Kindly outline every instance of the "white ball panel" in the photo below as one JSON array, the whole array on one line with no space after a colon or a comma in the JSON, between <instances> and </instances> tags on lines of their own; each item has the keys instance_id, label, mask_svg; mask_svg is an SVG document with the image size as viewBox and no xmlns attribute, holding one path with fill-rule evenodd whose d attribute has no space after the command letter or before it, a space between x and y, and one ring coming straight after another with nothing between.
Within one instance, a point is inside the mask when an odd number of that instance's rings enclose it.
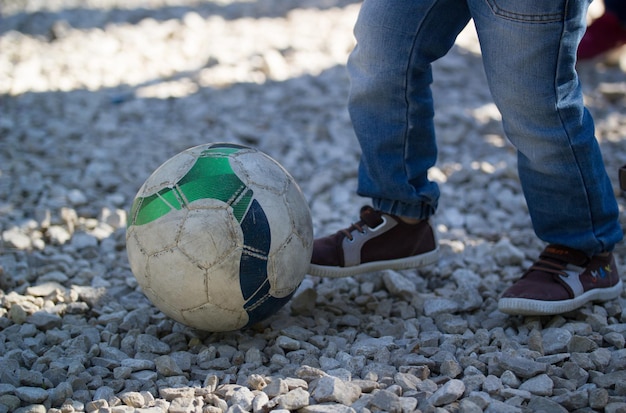
<instances>
[{"instance_id":1,"label":"white ball panel","mask_svg":"<svg viewBox=\"0 0 626 413\"><path fill-rule=\"evenodd\" d=\"M292 223L290 217L290 211L291 205L286 203L284 197L270 193L264 189L258 188L254 188L254 194L255 198L259 203L263 209L270 224L271 240L271 252L276 251L280 248L282 243L289 237L292 231Z\"/></svg>"},{"instance_id":2,"label":"white ball panel","mask_svg":"<svg viewBox=\"0 0 626 413\"><path fill-rule=\"evenodd\" d=\"M190 326L215 332L230 331L241 328L248 322L248 314L242 309L232 310L220 308L213 304L208 303L196 308L182 311L181 315L183 319L182 322Z\"/></svg>"},{"instance_id":3,"label":"white ball panel","mask_svg":"<svg viewBox=\"0 0 626 413\"><path fill-rule=\"evenodd\" d=\"M138 226L133 226L136 240L147 255L151 255L168 248L173 248L176 244L179 237L182 226L186 218L188 211L184 209L179 210L173 209L169 213L151 222Z\"/></svg>"},{"instance_id":4,"label":"white ball panel","mask_svg":"<svg viewBox=\"0 0 626 413\"><path fill-rule=\"evenodd\" d=\"M203 268L210 268L220 262L235 249L241 249L243 242L243 235L241 228L229 209L219 208L204 208L190 210L186 219L182 225L182 230L177 246L187 255L195 260L197 264Z\"/></svg>"},{"instance_id":5,"label":"white ball panel","mask_svg":"<svg viewBox=\"0 0 626 413\"><path fill-rule=\"evenodd\" d=\"M270 293L277 297L285 297L296 289L302 281L308 270L311 257L312 249L307 249L303 242L299 237L293 235L285 241L279 250L272 254L268 259L268 277L271 286Z\"/></svg>"},{"instance_id":6,"label":"white ball panel","mask_svg":"<svg viewBox=\"0 0 626 413\"><path fill-rule=\"evenodd\" d=\"M291 178L285 169L271 158L259 152L254 151L239 153L232 157L230 163L233 170L240 179L255 191L259 188L263 188L276 194L282 194Z\"/></svg>"},{"instance_id":7,"label":"white ball panel","mask_svg":"<svg viewBox=\"0 0 626 413\"><path fill-rule=\"evenodd\" d=\"M171 158L160 166L145 182L138 192L138 196L149 196L159 191L164 188L171 188L186 174L196 161L196 157L190 152L186 151L178 154Z\"/></svg>"},{"instance_id":8,"label":"white ball panel","mask_svg":"<svg viewBox=\"0 0 626 413\"><path fill-rule=\"evenodd\" d=\"M172 307L181 309L194 307L202 304L206 302L208 296L206 275L205 271L201 268L178 249L168 249L160 252L149 257L147 267L149 275L149 282L150 288L156 292L165 301Z\"/></svg>"},{"instance_id":9,"label":"white ball panel","mask_svg":"<svg viewBox=\"0 0 626 413\"><path fill-rule=\"evenodd\" d=\"M131 269L140 286L144 287L149 284L149 278L146 266L147 266L147 260L148 256L142 248L137 239L136 227L129 227L126 234L127 242L126 244L127 248L127 253Z\"/></svg>"},{"instance_id":10,"label":"white ball panel","mask_svg":"<svg viewBox=\"0 0 626 413\"><path fill-rule=\"evenodd\" d=\"M306 199L295 181L291 181L284 196L285 200L289 207L289 214L291 221L291 225L293 229L298 235L302 239L305 250L310 254L312 253L313 241L313 226L312 219L308 203Z\"/></svg>"}]
</instances>

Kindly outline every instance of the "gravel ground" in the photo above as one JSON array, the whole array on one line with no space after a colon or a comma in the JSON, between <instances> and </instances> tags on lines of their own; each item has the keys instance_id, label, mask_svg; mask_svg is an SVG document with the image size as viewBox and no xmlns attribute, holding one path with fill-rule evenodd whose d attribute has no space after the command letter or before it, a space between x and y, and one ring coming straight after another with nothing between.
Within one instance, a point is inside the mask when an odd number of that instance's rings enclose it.
<instances>
[{"instance_id":1,"label":"gravel ground","mask_svg":"<svg viewBox=\"0 0 626 413\"><path fill-rule=\"evenodd\" d=\"M497 297L535 258L543 246L533 234L516 174L515 155L504 136L486 85L474 32L468 27L450 54L436 64L434 91L438 109L436 120L441 145L439 162L431 177L442 184L441 208L436 218L443 254L439 264L416 271L388 272L331 280L307 277L294 298L277 315L248 330L215 334L192 330L167 318L144 298L129 268L125 248L126 213L139 186L158 165L182 150L205 142L226 141L256 146L283 164L298 181L310 204L318 236L344 227L364 201L354 194L359 152L346 110L347 80L344 63L353 44L352 27L360 5L350 0L266 0L233 2L229 0L14 0L0 5L0 412L368 412L626 412L626 297L554 317L510 317L497 311ZM626 163L625 58L619 54L580 66L588 104L594 115L607 166L617 191L617 167ZM617 246L617 262L626 269L626 247Z\"/></svg>"}]
</instances>

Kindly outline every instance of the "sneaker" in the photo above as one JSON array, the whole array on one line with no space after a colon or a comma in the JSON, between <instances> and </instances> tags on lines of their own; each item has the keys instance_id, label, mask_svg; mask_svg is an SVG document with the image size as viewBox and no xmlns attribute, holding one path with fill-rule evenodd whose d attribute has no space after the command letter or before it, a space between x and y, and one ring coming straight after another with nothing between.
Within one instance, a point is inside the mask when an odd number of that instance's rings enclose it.
<instances>
[{"instance_id":1,"label":"sneaker","mask_svg":"<svg viewBox=\"0 0 626 413\"><path fill-rule=\"evenodd\" d=\"M399 217L381 212L368 206L360 209L360 222L352 224L349 228L337 232L336 234L315 240L310 269L310 275L326 277L344 277L364 273L388 269L399 270L418 267L433 263L438 259L438 245L435 233L428 220L423 220L414 224L405 223Z\"/></svg>"},{"instance_id":2,"label":"sneaker","mask_svg":"<svg viewBox=\"0 0 626 413\"><path fill-rule=\"evenodd\" d=\"M579 60L591 59L601 54L626 44L626 27L623 27L620 21L616 15L611 13L606 13L590 24L579 45L577 54Z\"/></svg>"},{"instance_id":3,"label":"sneaker","mask_svg":"<svg viewBox=\"0 0 626 413\"><path fill-rule=\"evenodd\" d=\"M520 279L505 291L499 301L499 310L505 313L519 315L552 315L564 313L574 310L591 301L607 301L618 297L622 291L622 282L619 277L615 261L612 253L605 253L590 257L580 251L558 245L550 245L545 248L540 257Z\"/></svg>"}]
</instances>

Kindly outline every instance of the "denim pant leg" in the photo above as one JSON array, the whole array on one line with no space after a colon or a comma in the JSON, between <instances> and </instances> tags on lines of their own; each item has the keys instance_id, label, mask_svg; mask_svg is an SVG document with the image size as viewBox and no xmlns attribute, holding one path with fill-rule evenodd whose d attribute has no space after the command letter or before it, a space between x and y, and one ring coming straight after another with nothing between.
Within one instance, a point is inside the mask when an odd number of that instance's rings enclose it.
<instances>
[{"instance_id":1,"label":"denim pant leg","mask_svg":"<svg viewBox=\"0 0 626 413\"><path fill-rule=\"evenodd\" d=\"M432 82L431 63L448 52L458 34L469 21L469 13L466 0L364 0L355 28L357 44L348 61L348 68L351 80L349 110L362 151L359 173L358 194L372 198L374 207L389 213L420 218L425 218L433 214L437 206L439 190L436 184L427 179L427 170L435 164L437 155L433 119L434 112L430 86Z\"/></svg>"},{"instance_id":2,"label":"denim pant leg","mask_svg":"<svg viewBox=\"0 0 626 413\"><path fill-rule=\"evenodd\" d=\"M504 128L507 136L517 149L519 174L535 231L540 239L582 250L590 254L611 250L622 237L616 201L594 133L594 123L583 102L583 96L575 67L576 49L585 29L585 18L588 5L588 0L468 0L479 36L487 78L495 102L502 114Z\"/></svg>"}]
</instances>

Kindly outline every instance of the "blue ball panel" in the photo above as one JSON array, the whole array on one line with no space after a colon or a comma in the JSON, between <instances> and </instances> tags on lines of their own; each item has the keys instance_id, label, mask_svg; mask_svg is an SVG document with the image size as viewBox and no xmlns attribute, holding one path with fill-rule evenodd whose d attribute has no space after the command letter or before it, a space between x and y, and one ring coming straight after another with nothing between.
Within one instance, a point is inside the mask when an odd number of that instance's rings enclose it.
<instances>
[{"instance_id":1,"label":"blue ball panel","mask_svg":"<svg viewBox=\"0 0 626 413\"><path fill-rule=\"evenodd\" d=\"M244 308L248 314L249 320L245 327L253 325L273 315L291 299L293 292L287 296L280 298L270 295L271 286L268 277L267 263L271 244L271 233L267 217L257 200L253 200L240 225L243 233L244 245L240 263L240 286L245 301Z\"/></svg>"},{"instance_id":2,"label":"blue ball panel","mask_svg":"<svg viewBox=\"0 0 626 413\"><path fill-rule=\"evenodd\" d=\"M243 233L244 248L242 253L240 265L240 284L243 297L246 302L258 291L263 284L267 282L267 258L270 250L271 240L271 234L268 220L262 208L257 200L253 200L240 225Z\"/></svg>"}]
</instances>

